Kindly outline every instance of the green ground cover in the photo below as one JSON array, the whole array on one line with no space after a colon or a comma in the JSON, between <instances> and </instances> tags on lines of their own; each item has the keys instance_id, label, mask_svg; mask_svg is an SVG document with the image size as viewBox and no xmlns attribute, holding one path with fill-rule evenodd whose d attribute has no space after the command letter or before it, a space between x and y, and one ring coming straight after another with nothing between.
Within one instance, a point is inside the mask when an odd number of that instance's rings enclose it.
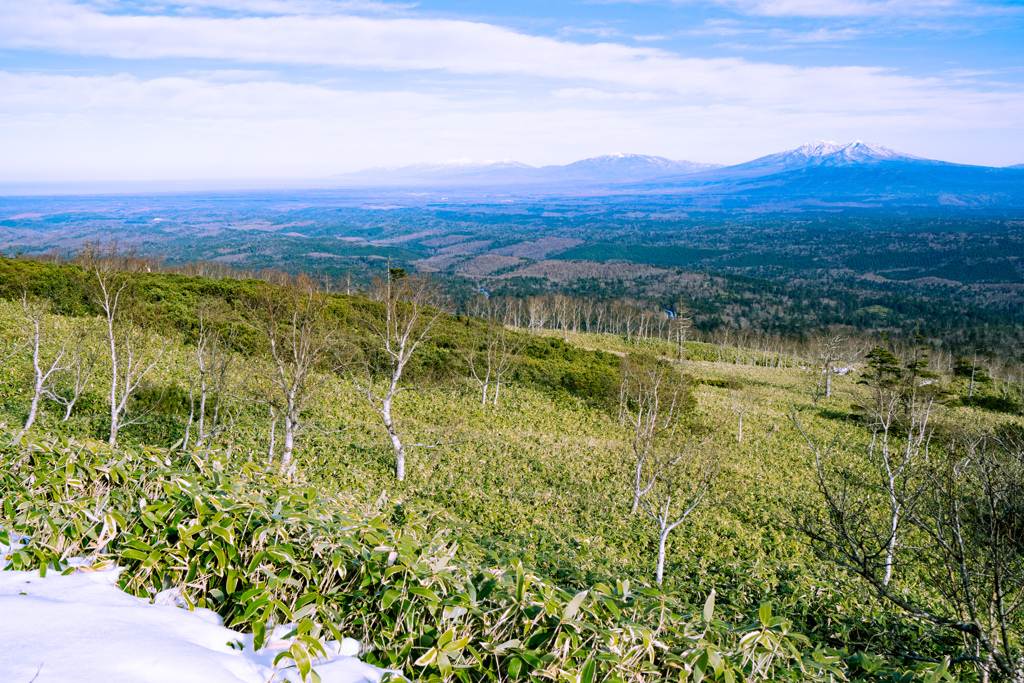
<instances>
[{"instance_id":1,"label":"green ground cover","mask_svg":"<svg viewBox=\"0 0 1024 683\"><path fill-rule=\"evenodd\" d=\"M481 406L478 390L468 382L461 350L487 329L483 321L446 316L410 371L394 410L410 448L408 479L395 481L389 445L377 414L358 396L346 372L328 375L307 411L291 477L265 461L269 444L265 408L237 392L231 428L210 447L182 451L198 302L213 297L229 304L254 282L152 275L141 278L136 295L168 349L140 396L139 411L163 395L162 409L124 431L116 448L100 443L109 425L103 389L110 372L101 364L70 420L47 404L31 432L20 434L29 399L25 349L0 366L0 484L4 501L0 529L30 538L12 567L43 568L70 556L94 553L128 567L121 584L139 595L181 584L192 602L220 611L229 624L261 632L274 624L294 622L312 650L316 638L340 631L372 646L365 658L423 680L549 680L581 682L643 680L938 680L939 665L898 656L910 644L919 657L939 661L958 644L877 602L862 583L814 555L793 524L793 510L819 504L810 451L789 418L795 408L810 435L840 442L853 454L865 448L871 437L851 408L866 396L854 373L835 377L832 397L811 399L817 375L784 358L688 341L672 372L688 373L695 406L685 415L680 434L715 448L722 465L708 501L669 537L665 585L653 583L658 538L648 517L629 513L630 432L616 413L620 358L637 352L677 360L679 345L602 335L544 333L531 337L498 406ZM64 315L46 318L57 332L78 324L102 328L73 268L34 264L0 274L8 299L24 284ZM936 424L969 423L979 429L1021 421L1009 413L986 409L980 400L937 406ZM359 320L376 305L362 298L340 296L332 311L365 344ZM902 575L900 589L938 606L943 601L914 569ZM15 338L20 305L0 302L5 340ZM262 360L244 340L237 347L239 373L254 371ZM964 662L944 678L970 680L977 674ZM737 401L747 407L739 442ZM963 392L965 377L949 379L950 390Z\"/></svg>"}]
</instances>

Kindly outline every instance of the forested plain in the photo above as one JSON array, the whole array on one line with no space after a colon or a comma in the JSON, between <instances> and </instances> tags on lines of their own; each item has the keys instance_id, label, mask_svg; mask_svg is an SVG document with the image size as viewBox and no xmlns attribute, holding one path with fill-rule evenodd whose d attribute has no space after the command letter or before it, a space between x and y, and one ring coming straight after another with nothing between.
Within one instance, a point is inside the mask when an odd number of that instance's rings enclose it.
<instances>
[{"instance_id":1,"label":"forested plain","mask_svg":"<svg viewBox=\"0 0 1024 683\"><path fill-rule=\"evenodd\" d=\"M438 193L320 193L213 194L103 197L4 198L13 218L0 221L0 241L8 254L41 255L74 251L87 239L113 240L172 265L203 263L254 273L266 268L321 274L360 292L386 264L432 274L446 285L457 312L469 312L482 291L501 297L570 295L607 302L622 301L692 317L694 333L709 341L724 334L765 334L805 339L823 327L838 325L907 340L919 333L951 353L1020 358L1024 315L1024 217L1008 212L934 208L886 210L848 205L788 211L682 211L667 198L561 197L546 199L507 195L449 199Z\"/></svg>"},{"instance_id":2,"label":"forested plain","mask_svg":"<svg viewBox=\"0 0 1024 683\"><path fill-rule=\"evenodd\" d=\"M362 658L414 680L469 681L1019 680L1024 666L1024 400L1019 351L1017 234L1002 220L964 227L952 246L915 227L851 230L845 247L815 256L835 264L810 275L783 260L733 267L736 225L674 224L672 243L623 218L599 237L573 233L574 220L540 215L494 217L504 235L487 238L437 211L393 224L347 226L349 241L301 227L226 236L218 249L259 255L262 260L218 262L216 253L166 249L195 239L162 227L137 244L35 244L39 256L0 259L3 328L0 392L0 543L10 547L10 569L62 570L71 556L124 565L120 587L141 597L177 587L188 604L215 609L232 628L254 633L257 646L276 625L293 624L292 646L282 661L309 677L321 642L350 635L363 642ZM933 255L923 262L889 259L884 245L895 239L992 263L1010 262L1017 279L923 282L878 276L884 269L947 268ZM817 232L786 222L760 244L803 250ZM867 281L857 275L855 259L876 249L879 260ZM486 256L489 273L471 276L458 269ZM625 235L644 235L636 249Z\"/></svg>"}]
</instances>

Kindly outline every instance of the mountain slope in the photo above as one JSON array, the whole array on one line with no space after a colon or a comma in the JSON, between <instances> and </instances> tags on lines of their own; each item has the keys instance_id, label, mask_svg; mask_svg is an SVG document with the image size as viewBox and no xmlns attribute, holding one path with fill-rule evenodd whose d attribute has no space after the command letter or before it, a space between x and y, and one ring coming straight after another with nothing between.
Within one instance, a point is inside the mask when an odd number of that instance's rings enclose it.
<instances>
[{"instance_id":1,"label":"mountain slope","mask_svg":"<svg viewBox=\"0 0 1024 683\"><path fill-rule=\"evenodd\" d=\"M720 168L721 165L672 160L662 157L633 154L609 154L564 165L551 165L538 168L513 161L474 163L468 160L456 160L440 163L421 163L399 168L376 168L334 176L337 180L354 185L462 184L471 185L494 184L609 183L641 180L666 176L678 176Z\"/></svg>"},{"instance_id":2,"label":"mountain slope","mask_svg":"<svg viewBox=\"0 0 1024 683\"><path fill-rule=\"evenodd\" d=\"M560 180L607 182L623 181L679 175L683 175L722 168L720 165L687 161L675 161L663 157L621 153L601 156L583 160L562 166L547 166L539 169L545 179Z\"/></svg>"},{"instance_id":3,"label":"mountain slope","mask_svg":"<svg viewBox=\"0 0 1024 683\"><path fill-rule=\"evenodd\" d=\"M760 207L813 208L828 204L858 205L863 207L902 206L988 209L995 208L1024 207L1024 172L1018 168L999 168L964 165L921 158L875 144L858 141L841 144L817 140L795 149L766 156L745 163L704 172L629 184L621 188L624 193L654 192L688 197L681 205L741 208Z\"/></svg>"}]
</instances>

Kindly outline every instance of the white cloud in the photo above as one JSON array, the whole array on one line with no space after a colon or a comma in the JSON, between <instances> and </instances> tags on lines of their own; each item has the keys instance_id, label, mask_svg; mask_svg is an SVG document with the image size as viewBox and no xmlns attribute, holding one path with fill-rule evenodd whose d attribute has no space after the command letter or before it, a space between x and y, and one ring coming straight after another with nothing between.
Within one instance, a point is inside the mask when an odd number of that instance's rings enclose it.
<instances>
[{"instance_id":1,"label":"white cloud","mask_svg":"<svg viewBox=\"0 0 1024 683\"><path fill-rule=\"evenodd\" d=\"M416 7L416 3L386 2L371 0L172 0L166 1L145 2L127 9L135 9L142 14L199 14L207 10L225 10L231 12L264 15L327 15L345 13L391 14L403 13ZM124 10L126 3L116 0L86 0L80 5L89 6L101 10Z\"/></svg>"},{"instance_id":2,"label":"white cloud","mask_svg":"<svg viewBox=\"0 0 1024 683\"><path fill-rule=\"evenodd\" d=\"M141 78L135 75L77 76L36 73L0 73L0 175L8 180L32 177L205 177L322 175L377 165L402 165L416 159L511 158L533 164L562 163L603 152L626 150L701 161L736 162L819 137L872 139L898 148L900 140L943 139L956 130L965 155L955 160L1010 164L1024 160L1024 95L1018 85L967 81L959 71L920 79L873 65L809 68L731 58L707 59L683 57L666 50L609 43L587 44L530 35L486 23L386 15L367 2L357 17L350 4L311 0L286 4L273 0L200 0L178 9L199 12L214 5L222 9L263 12L264 16L230 18L189 14L111 14L89 5L49 0L0 0L0 47L143 60L172 72L175 58L187 59L189 71L162 78ZM962 142L1011 130L989 153ZM289 82L296 65L316 65L302 74L308 83ZM811 37L830 40L847 35L821 33ZM905 150L927 156L928 146Z\"/></svg>"},{"instance_id":3,"label":"white cloud","mask_svg":"<svg viewBox=\"0 0 1024 683\"><path fill-rule=\"evenodd\" d=\"M911 78L877 67L805 68L727 58L711 59L685 58L660 49L605 43L587 45L523 34L502 27L476 22L409 18L387 19L351 16L308 17L296 16L227 19L167 16L108 15L85 7L49 0L28 3L0 0L5 19L0 25L0 45L8 48L39 49L131 59L197 58L253 64L316 65L401 72L436 72L475 77L523 76L568 83L573 87L609 86L621 90L671 93L700 102L734 102L799 110L844 111L910 110L950 100L987 101L998 117L1009 116L1003 106L1019 106L1020 93L978 93L956 89L936 78Z\"/></svg>"},{"instance_id":4,"label":"white cloud","mask_svg":"<svg viewBox=\"0 0 1024 683\"><path fill-rule=\"evenodd\" d=\"M645 93L617 93L591 89L563 89L550 98L535 101L494 97L472 100L457 94L439 95L406 91L366 92L269 80L230 83L194 78L81 77L0 73L0 180L56 178L310 177L381 165L403 165L416 159L509 158L537 165L567 162L600 153L623 150L701 161L733 163L821 137L844 139L865 138L896 147L911 133L941 141L951 131L972 131L981 119L988 128L1004 128L1015 121L978 117L990 105L985 101L947 99L939 106L899 111L822 112L719 103L700 105L648 97ZM962 156L952 160L1016 163L1014 153L1024 156L1024 145L993 146L988 158ZM905 151L926 155L930 148L914 146Z\"/></svg>"},{"instance_id":5,"label":"white cloud","mask_svg":"<svg viewBox=\"0 0 1024 683\"><path fill-rule=\"evenodd\" d=\"M791 43L831 43L854 40L862 35L863 31L856 29L849 28L841 29L827 29L823 28L807 32L773 31L771 34Z\"/></svg>"},{"instance_id":6,"label":"white cloud","mask_svg":"<svg viewBox=\"0 0 1024 683\"><path fill-rule=\"evenodd\" d=\"M1014 8L1003 3L966 0L708 0L713 3L730 7L742 13L771 17L795 17L829 19L846 18L914 17L932 19L941 17L974 16L1020 15L1020 8ZM679 2L691 2L694 0L675 0Z\"/></svg>"},{"instance_id":7,"label":"white cloud","mask_svg":"<svg viewBox=\"0 0 1024 683\"><path fill-rule=\"evenodd\" d=\"M639 101L664 100L664 96L648 92L609 92L592 88L566 88L552 91L553 96L566 99L610 101Z\"/></svg>"},{"instance_id":8,"label":"white cloud","mask_svg":"<svg viewBox=\"0 0 1024 683\"><path fill-rule=\"evenodd\" d=\"M829 17L862 17L913 14L951 9L961 4L954 0L721 0L722 2L735 5L751 13L770 16Z\"/></svg>"},{"instance_id":9,"label":"white cloud","mask_svg":"<svg viewBox=\"0 0 1024 683\"><path fill-rule=\"evenodd\" d=\"M601 38L609 38L623 36L620 31L612 27L601 26L597 27L585 27L567 26L559 30L559 35L567 36L570 35L589 35Z\"/></svg>"}]
</instances>

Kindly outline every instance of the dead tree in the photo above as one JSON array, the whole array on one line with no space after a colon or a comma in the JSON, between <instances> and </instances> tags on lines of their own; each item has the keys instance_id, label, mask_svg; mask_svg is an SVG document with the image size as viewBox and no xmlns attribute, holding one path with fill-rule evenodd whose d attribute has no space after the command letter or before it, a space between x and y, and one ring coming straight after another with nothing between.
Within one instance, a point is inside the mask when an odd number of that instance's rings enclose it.
<instances>
[{"instance_id":1,"label":"dead tree","mask_svg":"<svg viewBox=\"0 0 1024 683\"><path fill-rule=\"evenodd\" d=\"M358 392L380 416L394 451L396 479L404 481L406 470L406 447L395 421L393 411L395 397L407 387L400 386L405 368L421 344L430 338L434 325L442 314L445 300L438 286L425 275L408 275L402 270L389 268L387 276L375 278L371 290L371 297L382 305L382 310L363 316L363 322L374 338L372 354L368 354L365 376L353 375L353 381ZM377 356L381 362L376 364Z\"/></svg>"},{"instance_id":2,"label":"dead tree","mask_svg":"<svg viewBox=\"0 0 1024 683\"><path fill-rule=\"evenodd\" d=\"M738 415L738 425L737 442L742 444L743 434L743 419L745 414L751 410L752 404L738 397L734 391L730 388L731 410Z\"/></svg>"},{"instance_id":3,"label":"dead tree","mask_svg":"<svg viewBox=\"0 0 1024 683\"><path fill-rule=\"evenodd\" d=\"M530 330L535 333L541 329L546 325L548 318L548 308L547 303L544 297L536 296L527 297L526 304Z\"/></svg>"},{"instance_id":4,"label":"dead tree","mask_svg":"<svg viewBox=\"0 0 1024 683\"><path fill-rule=\"evenodd\" d=\"M628 424L628 436L632 467L631 486L632 499L631 512L636 513L643 496L649 492L655 481L648 473L652 465L650 460L653 455L656 439L671 439L674 435L682 413L687 404L688 394L683 378L670 366L651 357L631 355L625 357L620 366L620 421L624 426Z\"/></svg>"},{"instance_id":5,"label":"dead tree","mask_svg":"<svg viewBox=\"0 0 1024 683\"><path fill-rule=\"evenodd\" d=\"M562 329L564 341L568 342L569 330L573 320L573 310L575 307L574 301L569 297L559 294L555 294L552 300L552 309L555 325Z\"/></svg>"},{"instance_id":6,"label":"dead tree","mask_svg":"<svg viewBox=\"0 0 1024 683\"><path fill-rule=\"evenodd\" d=\"M117 244L104 249L97 247L83 256L93 287L93 299L102 311L110 366L109 406L111 422L108 443L114 446L121 428L141 421L145 415L138 415L129 421L125 419L130 400L146 377L157 367L163 356L166 346L136 320L133 309L133 289L139 267L147 267L144 262L134 260L131 255L117 252Z\"/></svg>"},{"instance_id":7,"label":"dead tree","mask_svg":"<svg viewBox=\"0 0 1024 683\"><path fill-rule=\"evenodd\" d=\"M864 474L865 468L834 442L826 445L803 433L812 451L820 500L796 510L796 526L806 535L816 555L863 579L879 599L895 609L898 617L925 623L940 632L953 632L964 640L964 650L950 653L953 661L973 663L982 680L1020 681L1024 675L1024 659L1017 637L1024 625L1024 547L1019 543L1024 522L1024 439L1019 427L988 435L964 429L946 446L931 449L928 457L910 460L894 490L901 512L897 520L897 533L913 533L914 543L893 546L894 533L885 483ZM913 586L920 583L922 574L929 589L924 595L916 595ZM935 605L932 590L936 591L945 599ZM908 582L901 581L906 570Z\"/></svg>"},{"instance_id":8,"label":"dead tree","mask_svg":"<svg viewBox=\"0 0 1024 683\"><path fill-rule=\"evenodd\" d=\"M50 400L64 408L63 422L67 422L70 418L76 404L88 386L100 355L99 351L91 344L89 331L83 327L74 333L75 337L75 344L69 366L66 370L57 373L49 386L44 388L44 394Z\"/></svg>"},{"instance_id":9,"label":"dead tree","mask_svg":"<svg viewBox=\"0 0 1024 683\"><path fill-rule=\"evenodd\" d=\"M834 377L847 371L849 366L860 352L851 346L850 340L841 336L829 334L821 336L816 339L812 348L815 355L817 374L816 382L812 395L815 408L822 394L827 398L832 396L832 386Z\"/></svg>"},{"instance_id":10,"label":"dead tree","mask_svg":"<svg viewBox=\"0 0 1024 683\"><path fill-rule=\"evenodd\" d=\"M645 513L657 525L658 545L656 581L659 585L663 583L667 541L672 531L685 522L698 506L707 501L711 487L717 475L719 467L717 452L706 443L687 445L681 448L657 448L649 454L644 476L643 492L638 500Z\"/></svg>"},{"instance_id":11,"label":"dead tree","mask_svg":"<svg viewBox=\"0 0 1024 683\"><path fill-rule=\"evenodd\" d=\"M486 406L494 366L494 356L495 350L494 341L488 328L488 335L479 347L475 338L469 348L464 352L463 356L469 368L470 375L481 389L481 405Z\"/></svg>"},{"instance_id":12,"label":"dead tree","mask_svg":"<svg viewBox=\"0 0 1024 683\"><path fill-rule=\"evenodd\" d=\"M515 360L525 343L524 336L514 334L499 322L489 322L483 339L478 343L474 342L464 354L471 376L481 389L481 405L486 405L490 394L492 404L497 407L501 387L505 377L515 364Z\"/></svg>"},{"instance_id":13,"label":"dead tree","mask_svg":"<svg viewBox=\"0 0 1024 683\"><path fill-rule=\"evenodd\" d=\"M493 405L498 406L501 386L507 382L506 377L516 366L519 356L526 344L527 340L523 335L512 334L503 324L498 332L498 338L495 345L495 349Z\"/></svg>"},{"instance_id":14,"label":"dead tree","mask_svg":"<svg viewBox=\"0 0 1024 683\"><path fill-rule=\"evenodd\" d=\"M320 391L326 379L339 365L336 353L342 338L339 322L330 315L331 298L327 284L305 275L293 276L279 274L269 283L262 283L255 294L243 300L239 322L257 333L264 345L266 360L250 387L250 392L255 400L270 407L271 420L269 462L275 457L277 423L283 421L282 471L289 472L292 467L296 440L305 427L303 413Z\"/></svg>"},{"instance_id":15,"label":"dead tree","mask_svg":"<svg viewBox=\"0 0 1024 683\"><path fill-rule=\"evenodd\" d=\"M688 331L692 325L692 319L686 316L686 310L681 300L676 315L670 320L669 333L670 336L674 334L678 345L678 360L681 364L684 360L684 345Z\"/></svg>"},{"instance_id":16,"label":"dead tree","mask_svg":"<svg viewBox=\"0 0 1024 683\"><path fill-rule=\"evenodd\" d=\"M204 303L196 308L199 325L194 353L196 365L189 384L189 416L181 449L187 449L191 442L193 425L196 430L194 447L199 448L222 433L227 425L226 419L231 416L225 404L226 396L233 390L236 377L231 349L234 336L234 328L230 329L226 336L221 333L213 319L215 315L210 304Z\"/></svg>"},{"instance_id":17,"label":"dead tree","mask_svg":"<svg viewBox=\"0 0 1024 683\"><path fill-rule=\"evenodd\" d=\"M43 349L46 308L41 304L29 301L27 293L23 293L22 306L24 321L23 332L32 353L32 396L27 417L21 433L27 432L35 422L40 402L47 392L51 377L56 373L70 369L71 360L68 356L68 347L73 335L68 335L55 354L49 354Z\"/></svg>"}]
</instances>

